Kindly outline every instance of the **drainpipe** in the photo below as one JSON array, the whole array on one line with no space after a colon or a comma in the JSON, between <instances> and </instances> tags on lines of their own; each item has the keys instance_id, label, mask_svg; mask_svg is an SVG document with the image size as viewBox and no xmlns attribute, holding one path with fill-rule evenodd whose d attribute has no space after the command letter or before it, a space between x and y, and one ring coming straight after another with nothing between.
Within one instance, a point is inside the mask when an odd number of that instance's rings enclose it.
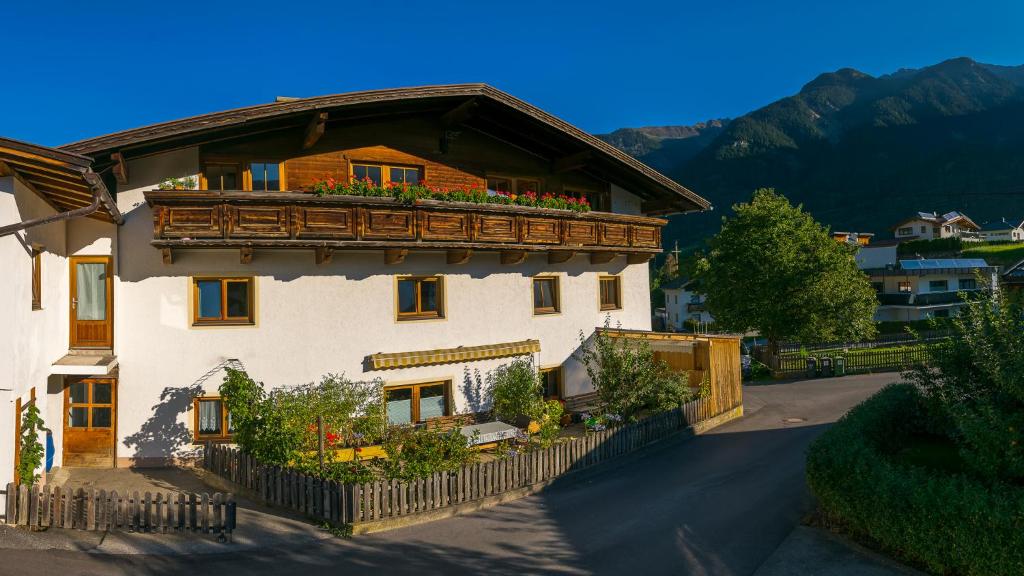
<instances>
[{"instance_id":1,"label":"drainpipe","mask_svg":"<svg viewBox=\"0 0 1024 576\"><path fill-rule=\"evenodd\" d=\"M33 219L10 225L0 227L0 237L33 227L90 215L96 212L105 205L110 212L115 224L123 224L123 218L101 178L95 172L89 171L82 174L83 178L90 184L93 192L92 201L88 206L61 213Z\"/></svg>"}]
</instances>

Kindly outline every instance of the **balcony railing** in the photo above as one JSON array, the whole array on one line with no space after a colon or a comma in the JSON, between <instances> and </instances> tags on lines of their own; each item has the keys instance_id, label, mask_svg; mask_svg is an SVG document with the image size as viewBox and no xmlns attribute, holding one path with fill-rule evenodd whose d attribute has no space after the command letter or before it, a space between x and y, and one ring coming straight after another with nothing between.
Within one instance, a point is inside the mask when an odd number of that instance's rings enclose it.
<instances>
[{"instance_id":1,"label":"balcony railing","mask_svg":"<svg viewBox=\"0 0 1024 576\"><path fill-rule=\"evenodd\" d=\"M387 263L400 262L409 250L447 251L449 264L465 262L473 251L501 251L501 262L512 265L523 261L528 253L546 253L550 262L564 262L577 253L588 253L593 263L602 263L624 254L630 263L645 262L661 250L661 229L668 221L657 218L597 212L575 212L531 207L424 200L407 206L390 198L343 196L321 196L288 192L208 191L146 191L145 198L154 211L154 246L163 250L165 262L170 262L172 250L199 248L238 248L245 263L257 248L315 249L318 263L329 260L334 250L384 250Z\"/></svg>"},{"instance_id":2,"label":"balcony railing","mask_svg":"<svg viewBox=\"0 0 1024 576\"><path fill-rule=\"evenodd\" d=\"M934 292L917 294L905 293L895 293L878 294L880 305L922 306L950 304L954 304L964 302L960 292Z\"/></svg>"},{"instance_id":3,"label":"balcony railing","mask_svg":"<svg viewBox=\"0 0 1024 576\"><path fill-rule=\"evenodd\" d=\"M693 313L698 312L702 312L706 310L706 306L705 303L687 303L687 311Z\"/></svg>"}]
</instances>

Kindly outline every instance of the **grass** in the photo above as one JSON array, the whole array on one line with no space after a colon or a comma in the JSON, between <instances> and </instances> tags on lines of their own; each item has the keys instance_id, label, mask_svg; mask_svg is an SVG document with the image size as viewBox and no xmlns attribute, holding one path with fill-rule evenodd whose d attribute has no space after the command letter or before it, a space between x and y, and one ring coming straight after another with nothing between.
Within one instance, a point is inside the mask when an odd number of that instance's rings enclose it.
<instances>
[{"instance_id":1,"label":"grass","mask_svg":"<svg viewBox=\"0 0 1024 576\"><path fill-rule=\"evenodd\" d=\"M1024 259L1024 243L981 243L977 244L966 244L962 252L962 257L969 258L984 258L989 265L1001 265L1005 267L1009 267Z\"/></svg>"}]
</instances>

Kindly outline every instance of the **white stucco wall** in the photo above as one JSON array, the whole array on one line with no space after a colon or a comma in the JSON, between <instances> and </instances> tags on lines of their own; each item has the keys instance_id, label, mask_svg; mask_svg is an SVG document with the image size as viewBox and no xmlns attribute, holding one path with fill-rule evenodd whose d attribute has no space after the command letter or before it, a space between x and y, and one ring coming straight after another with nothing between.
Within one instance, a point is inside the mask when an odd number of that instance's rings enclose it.
<instances>
[{"instance_id":1,"label":"white stucco wall","mask_svg":"<svg viewBox=\"0 0 1024 576\"><path fill-rule=\"evenodd\" d=\"M890 265L895 265L898 259L897 245L885 246L875 246L867 245L859 248L855 255L856 263L860 269L884 268Z\"/></svg>"},{"instance_id":2,"label":"white stucco wall","mask_svg":"<svg viewBox=\"0 0 1024 576\"><path fill-rule=\"evenodd\" d=\"M57 222L0 237L0 261L4 266L3 280L0 284L0 326L6 327L0 333L0 484L13 480L14 424L15 399L20 398L26 403L30 398L32 388L36 390L37 402L47 426L51 428L58 444L60 439L62 408L60 379L49 377L50 364L67 352L68 336L68 303L67 292L68 272L65 223ZM52 214L56 211L13 177L0 177L0 226ZM32 247L41 248L41 310L31 310L32 263L30 252Z\"/></svg>"},{"instance_id":3,"label":"white stucco wall","mask_svg":"<svg viewBox=\"0 0 1024 576\"><path fill-rule=\"evenodd\" d=\"M612 183L611 188L611 211L617 213L636 215L642 214L642 199L626 190Z\"/></svg>"},{"instance_id":4,"label":"white stucco wall","mask_svg":"<svg viewBox=\"0 0 1024 576\"><path fill-rule=\"evenodd\" d=\"M502 266L496 253L476 253L467 265L447 266L444 253L411 253L401 265L385 266L382 253L336 252L331 264L316 267L312 251L257 251L251 264L240 265L238 251L176 250L173 265L163 265L160 252L152 246L152 215L141 195L166 177L190 175L198 171L198 156L192 148L130 163L131 182L119 191L118 203L127 220L117 233L117 271L115 294L115 349L119 362L118 456L122 464L133 457L161 459L190 453L192 428L191 399L199 393L215 393L224 373L207 374L228 359L239 359L253 377L273 387L300 384L319 379L324 373L345 373L354 380L380 378L387 383L451 380L456 412L475 409L464 390L467 380L471 386L508 359L382 371L365 370L366 355L379 352L400 352L539 339L542 345L535 361L542 367L564 364L564 394L571 395L590 390L585 371L571 357L582 331L588 335L609 316L612 326L647 330L651 328L648 264L627 265L624 256L604 265L591 265L585 254L559 265L548 265L545 255L532 255L521 266ZM256 277L256 327L195 328L191 326L191 277L198 274L250 275ZM443 274L445 279L445 320L397 323L394 308L395 274ZM533 316L532 275L551 274L559 277L561 312L557 315ZM598 275L622 274L623 310L608 313L599 311ZM639 210L639 199L622 190L613 194L613 205L631 214Z\"/></svg>"}]
</instances>

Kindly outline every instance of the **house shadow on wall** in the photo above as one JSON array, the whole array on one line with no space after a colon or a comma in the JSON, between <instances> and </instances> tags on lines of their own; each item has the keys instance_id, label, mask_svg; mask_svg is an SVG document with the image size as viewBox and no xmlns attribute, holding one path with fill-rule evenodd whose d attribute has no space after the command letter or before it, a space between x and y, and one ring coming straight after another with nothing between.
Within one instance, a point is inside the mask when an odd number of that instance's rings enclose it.
<instances>
[{"instance_id":1,"label":"house shadow on wall","mask_svg":"<svg viewBox=\"0 0 1024 576\"><path fill-rule=\"evenodd\" d=\"M194 443L193 431L187 420L183 423L180 419L181 415L192 412L194 399L203 395L205 382L230 367L244 370L244 366L235 359L228 359L215 366L191 384L183 387L167 387L160 393L159 402L152 407L152 414L136 432L124 438L123 444L133 451L131 466L137 468L169 467L181 464L186 460L195 458L198 449Z\"/></svg>"}]
</instances>

